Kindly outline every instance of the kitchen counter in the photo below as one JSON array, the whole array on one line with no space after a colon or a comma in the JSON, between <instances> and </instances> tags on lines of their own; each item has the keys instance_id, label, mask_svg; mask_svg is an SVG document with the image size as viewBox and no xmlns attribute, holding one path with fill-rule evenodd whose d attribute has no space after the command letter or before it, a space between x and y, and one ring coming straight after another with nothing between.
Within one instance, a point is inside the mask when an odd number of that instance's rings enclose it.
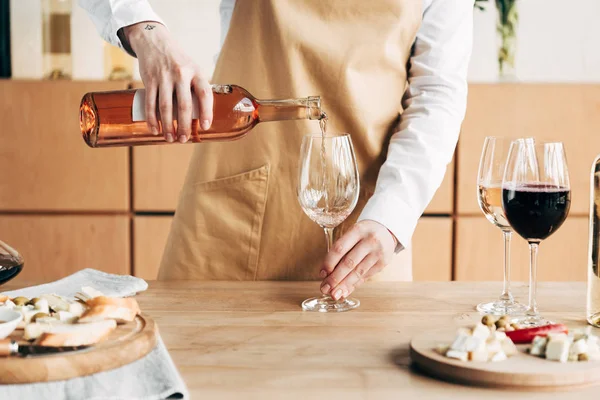
<instances>
[{"instance_id":1,"label":"kitchen counter","mask_svg":"<svg viewBox=\"0 0 600 400\"><path fill-rule=\"evenodd\" d=\"M440 381L420 374L410 366L408 343L412 337L430 329L475 321L479 318L474 309L476 303L491 299L500 293L501 283L450 282L442 283L369 283L355 292L362 303L360 308L347 313L331 314L306 313L301 310L300 302L318 291L318 282L183 282L150 282L150 290L137 296L142 310L156 319L162 336L194 399L263 399L267 398L282 399L416 399L448 398L473 399L527 399L570 398L574 396L597 395L598 387L550 394L468 387ZM544 316L573 326L584 324L586 287L583 282L571 283L541 283L538 288L538 303ZM515 290L520 299L526 299L526 285L518 284Z\"/></svg>"}]
</instances>

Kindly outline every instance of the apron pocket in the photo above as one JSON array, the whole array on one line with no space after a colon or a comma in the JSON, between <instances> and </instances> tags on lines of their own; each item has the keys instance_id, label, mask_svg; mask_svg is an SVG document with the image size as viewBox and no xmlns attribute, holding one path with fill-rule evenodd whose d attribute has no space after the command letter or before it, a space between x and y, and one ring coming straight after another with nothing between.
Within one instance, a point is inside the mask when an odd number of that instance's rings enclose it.
<instances>
[{"instance_id":1,"label":"apron pocket","mask_svg":"<svg viewBox=\"0 0 600 400\"><path fill-rule=\"evenodd\" d=\"M168 279L254 280L256 276L261 234L267 196L269 171L269 164L257 169L237 175L212 181L189 185L183 189L172 227L161 270L161 277Z\"/></svg>"}]
</instances>

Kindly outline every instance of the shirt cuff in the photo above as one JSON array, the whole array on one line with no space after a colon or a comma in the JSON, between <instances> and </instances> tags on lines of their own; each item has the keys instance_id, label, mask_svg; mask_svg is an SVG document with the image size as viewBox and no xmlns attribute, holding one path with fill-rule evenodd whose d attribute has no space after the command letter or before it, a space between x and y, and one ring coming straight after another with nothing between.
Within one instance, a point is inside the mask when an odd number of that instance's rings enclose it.
<instances>
[{"instance_id":1,"label":"shirt cuff","mask_svg":"<svg viewBox=\"0 0 600 400\"><path fill-rule=\"evenodd\" d=\"M119 32L122 28L144 21L151 21L159 23L166 26L160 17L156 14L148 3L144 1L136 3L134 7L122 7L114 11L113 15L106 27L103 36L109 39L110 43L120 48L135 57L135 54L127 42L123 43L125 40L122 41L120 36L124 39L124 35L120 35Z\"/></svg>"},{"instance_id":2,"label":"shirt cuff","mask_svg":"<svg viewBox=\"0 0 600 400\"><path fill-rule=\"evenodd\" d=\"M400 196L388 193L376 193L370 198L357 221L368 220L373 220L385 226L396 238L398 242L395 252L397 253L410 245L412 236L420 217L420 213L415 213Z\"/></svg>"}]
</instances>

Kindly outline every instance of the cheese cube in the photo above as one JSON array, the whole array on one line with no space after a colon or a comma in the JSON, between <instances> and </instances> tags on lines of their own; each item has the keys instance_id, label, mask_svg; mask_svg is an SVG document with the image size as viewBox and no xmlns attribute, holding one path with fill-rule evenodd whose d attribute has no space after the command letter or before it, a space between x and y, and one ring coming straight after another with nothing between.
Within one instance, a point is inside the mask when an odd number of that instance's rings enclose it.
<instances>
[{"instance_id":1,"label":"cheese cube","mask_svg":"<svg viewBox=\"0 0 600 400\"><path fill-rule=\"evenodd\" d=\"M455 339L453 343L451 344L450 349L453 350L463 352L467 351L466 350L466 346L467 340L471 337L463 334L459 334Z\"/></svg>"},{"instance_id":2,"label":"cheese cube","mask_svg":"<svg viewBox=\"0 0 600 400\"><path fill-rule=\"evenodd\" d=\"M507 358L506 354L502 351L499 351L492 356L491 361L493 362L497 362L506 360Z\"/></svg>"},{"instance_id":3,"label":"cheese cube","mask_svg":"<svg viewBox=\"0 0 600 400\"><path fill-rule=\"evenodd\" d=\"M485 350L485 341L480 338L472 336L468 336L466 342L465 347L465 351L470 352L474 352L480 350Z\"/></svg>"},{"instance_id":4,"label":"cheese cube","mask_svg":"<svg viewBox=\"0 0 600 400\"><path fill-rule=\"evenodd\" d=\"M574 342L570 347L570 353L574 355L578 355L584 353L586 353L588 349L587 342L586 340L582 338Z\"/></svg>"},{"instance_id":5,"label":"cheese cube","mask_svg":"<svg viewBox=\"0 0 600 400\"><path fill-rule=\"evenodd\" d=\"M488 341L487 344L487 350L489 354L494 354L502 351L502 346L501 342L495 340L493 341Z\"/></svg>"},{"instance_id":6,"label":"cheese cube","mask_svg":"<svg viewBox=\"0 0 600 400\"><path fill-rule=\"evenodd\" d=\"M68 311L77 317L81 317L86 310L86 307L82 304L78 302L73 302L69 304L69 309Z\"/></svg>"},{"instance_id":7,"label":"cheese cube","mask_svg":"<svg viewBox=\"0 0 600 400\"><path fill-rule=\"evenodd\" d=\"M569 354L570 342L565 334L564 337L560 337L556 339L550 339L546 347L546 359L555 361L566 362L568 359Z\"/></svg>"},{"instance_id":8,"label":"cheese cube","mask_svg":"<svg viewBox=\"0 0 600 400\"><path fill-rule=\"evenodd\" d=\"M49 308L49 304L47 300L43 298L39 300L34 304L34 308L39 312L45 313L48 314L50 313Z\"/></svg>"},{"instance_id":9,"label":"cheese cube","mask_svg":"<svg viewBox=\"0 0 600 400\"><path fill-rule=\"evenodd\" d=\"M458 351L450 349L446 354L446 357L456 359L463 361L467 361L468 359L468 353L464 351Z\"/></svg>"},{"instance_id":10,"label":"cheese cube","mask_svg":"<svg viewBox=\"0 0 600 400\"><path fill-rule=\"evenodd\" d=\"M545 337L541 336L537 336L533 338L530 354L534 356L542 356L544 355L546 351L546 347L548 339Z\"/></svg>"},{"instance_id":11,"label":"cheese cube","mask_svg":"<svg viewBox=\"0 0 600 400\"><path fill-rule=\"evenodd\" d=\"M471 361L478 362L487 362L488 360L488 351L484 347L468 353L470 362Z\"/></svg>"},{"instance_id":12,"label":"cheese cube","mask_svg":"<svg viewBox=\"0 0 600 400\"><path fill-rule=\"evenodd\" d=\"M449 349L449 347L448 345L440 344L436 346L435 351L440 354L444 356Z\"/></svg>"},{"instance_id":13,"label":"cheese cube","mask_svg":"<svg viewBox=\"0 0 600 400\"><path fill-rule=\"evenodd\" d=\"M481 338L483 341L487 340L491 333L490 329L486 326L480 323L478 323L473 330L472 336L475 337Z\"/></svg>"},{"instance_id":14,"label":"cheese cube","mask_svg":"<svg viewBox=\"0 0 600 400\"><path fill-rule=\"evenodd\" d=\"M518 353L518 349L517 348L510 338L507 338L501 342L502 351L509 357L514 355Z\"/></svg>"},{"instance_id":15,"label":"cheese cube","mask_svg":"<svg viewBox=\"0 0 600 400\"><path fill-rule=\"evenodd\" d=\"M78 318L71 313L67 311L58 311L58 313L56 314L59 320L60 321L70 323L75 322Z\"/></svg>"},{"instance_id":16,"label":"cheese cube","mask_svg":"<svg viewBox=\"0 0 600 400\"><path fill-rule=\"evenodd\" d=\"M501 342L505 340L506 338L507 337L505 332L501 331L493 331L488 339L489 340L495 340Z\"/></svg>"}]
</instances>

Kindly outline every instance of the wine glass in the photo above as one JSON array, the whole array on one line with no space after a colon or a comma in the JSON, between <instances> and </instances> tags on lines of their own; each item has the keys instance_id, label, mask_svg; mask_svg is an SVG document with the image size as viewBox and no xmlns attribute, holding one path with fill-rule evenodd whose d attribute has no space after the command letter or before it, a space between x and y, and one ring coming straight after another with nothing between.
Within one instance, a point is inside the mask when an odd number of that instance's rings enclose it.
<instances>
[{"instance_id":1,"label":"wine glass","mask_svg":"<svg viewBox=\"0 0 600 400\"><path fill-rule=\"evenodd\" d=\"M17 276L21 271L25 262L19 252L4 242L0 240L0 285L1 285Z\"/></svg>"},{"instance_id":2,"label":"wine glass","mask_svg":"<svg viewBox=\"0 0 600 400\"><path fill-rule=\"evenodd\" d=\"M360 182L352 142L349 134L311 134L304 136L301 147L299 173L297 192L299 202L306 215L324 229L327 242L327 253L332 246L334 229L346 219L354 209L358 200ZM302 308L307 311L330 312L338 312L350 310L359 306L359 300L352 298L343 298L337 301L327 295L306 299L302 304Z\"/></svg>"},{"instance_id":3,"label":"wine glass","mask_svg":"<svg viewBox=\"0 0 600 400\"><path fill-rule=\"evenodd\" d=\"M512 139L500 137L486 137L484 143L478 171L478 202L481 209L487 219L502 231L504 239L504 276L503 290L498 300L477 304L477 310L481 313L512 316L522 314L526 311L526 306L515 301L510 289L510 246L513 231L507 221L502 208L502 182L508 153Z\"/></svg>"},{"instance_id":4,"label":"wine glass","mask_svg":"<svg viewBox=\"0 0 600 400\"><path fill-rule=\"evenodd\" d=\"M518 139L511 144L505 170L502 188L502 204L507 220L515 232L528 241L530 251L529 302L525 317L519 320L520 324L530 327L544 325L550 323L539 314L536 302L537 264L538 248L541 241L547 238L557 230L563 223L568 215L571 199L571 195L567 164L563 143L558 142L552 143L537 142L532 139Z\"/></svg>"}]
</instances>

